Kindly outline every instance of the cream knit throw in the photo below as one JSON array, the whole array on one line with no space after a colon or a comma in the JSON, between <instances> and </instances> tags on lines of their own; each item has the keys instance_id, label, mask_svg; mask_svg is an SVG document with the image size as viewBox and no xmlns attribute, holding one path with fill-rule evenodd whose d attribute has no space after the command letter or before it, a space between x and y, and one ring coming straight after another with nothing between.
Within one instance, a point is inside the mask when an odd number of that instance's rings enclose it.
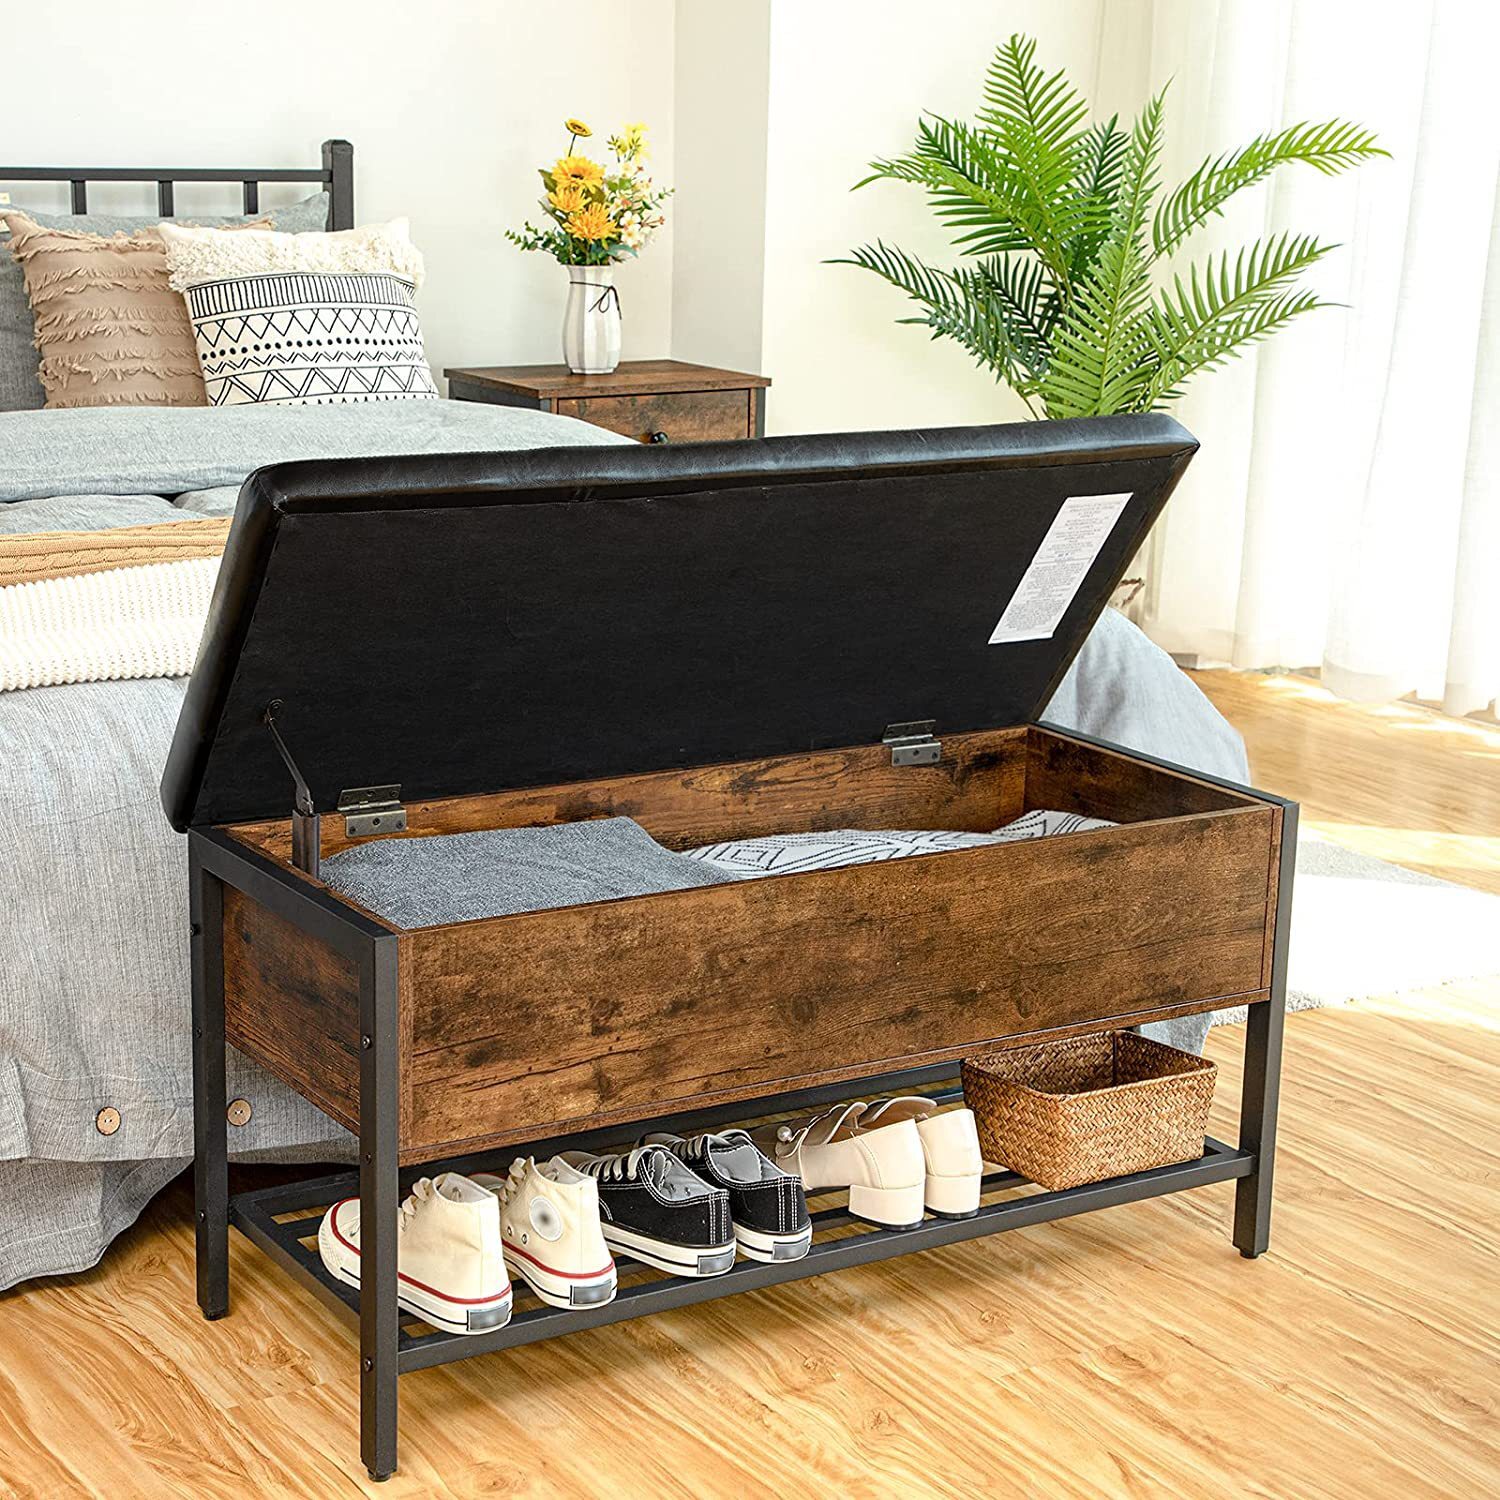
<instances>
[{"instance_id":1,"label":"cream knit throw","mask_svg":"<svg viewBox=\"0 0 1500 1500\"><path fill-rule=\"evenodd\" d=\"M80 682L187 675L193 666L220 559L213 557L143 565L0 587L0 691Z\"/></svg>"}]
</instances>

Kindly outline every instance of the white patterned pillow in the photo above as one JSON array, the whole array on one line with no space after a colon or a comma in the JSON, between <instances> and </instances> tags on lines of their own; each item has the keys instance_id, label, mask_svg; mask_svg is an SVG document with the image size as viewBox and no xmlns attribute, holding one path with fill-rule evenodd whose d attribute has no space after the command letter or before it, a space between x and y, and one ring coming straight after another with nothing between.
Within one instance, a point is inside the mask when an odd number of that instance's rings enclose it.
<instances>
[{"instance_id":1,"label":"white patterned pillow","mask_svg":"<svg viewBox=\"0 0 1500 1500\"><path fill-rule=\"evenodd\" d=\"M812 833L787 833L725 841L684 851L687 858L701 861L744 879L783 874L802 873L1027 840L1114 826L1111 822L1082 815L1050 810L1032 810L989 834L954 830L836 830Z\"/></svg>"},{"instance_id":2,"label":"white patterned pillow","mask_svg":"<svg viewBox=\"0 0 1500 1500\"><path fill-rule=\"evenodd\" d=\"M296 235L240 230L238 247L229 232L161 226L173 286L184 293L209 404L313 404L436 398L413 296L422 274L422 259L409 237L405 219L352 231Z\"/></svg>"}]
</instances>

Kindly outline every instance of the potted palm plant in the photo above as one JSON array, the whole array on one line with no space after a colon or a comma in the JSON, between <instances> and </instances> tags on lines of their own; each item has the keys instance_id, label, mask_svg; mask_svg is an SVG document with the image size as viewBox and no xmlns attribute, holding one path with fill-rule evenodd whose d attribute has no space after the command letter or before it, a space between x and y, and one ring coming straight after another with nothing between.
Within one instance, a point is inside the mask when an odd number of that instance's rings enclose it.
<instances>
[{"instance_id":1,"label":"potted palm plant","mask_svg":"<svg viewBox=\"0 0 1500 1500\"><path fill-rule=\"evenodd\" d=\"M883 179L920 186L965 259L955 268L935 267L883 241L861 247L844 260L878 275L916 300L922 312L903 320L955 341L1017 393L1036 417L1061 418L1160 409L1179 397L1188 381L1325 303L1299 279L1335 246L1308 234L1281 233L1170 271L1167 264L1230 198L1287 164L1300 163L1331 176L1384 152L1369 131L1345 121L1296 124L1209 159L1164 197L1159 190L1166 89L1152 98L1128 131L1113 117L1089 125L1087 105L1062 72L1047 75L1035 60L1036 41L1016 34L998 48L985 80L983 105L972 124L926 116L910 154L876 162L858 187Z\"/></svg>"}]
</instances>

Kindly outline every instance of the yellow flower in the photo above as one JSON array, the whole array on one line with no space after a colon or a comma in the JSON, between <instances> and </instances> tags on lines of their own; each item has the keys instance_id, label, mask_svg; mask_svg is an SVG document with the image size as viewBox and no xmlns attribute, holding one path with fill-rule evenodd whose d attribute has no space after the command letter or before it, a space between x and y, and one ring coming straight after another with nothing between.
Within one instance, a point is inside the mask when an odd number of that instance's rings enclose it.
<instances>
[{"instance_id":1,"label":"yellow flower","mask_svg":"<svg viewBox=\"0 0 1500 1500\"><path fill-rule=\"evenodd\" d=\"M588 197L584 188L574 184L570 184L559 188L548 195L549 201L554 209L565 215L573 214L584 208L588 201Z\"/></svg>"},{"instance_id":2,"label":"yellow flower","mask_svg":"<svg viewBox=\"0 0 1500 1500\"><path fill-rule=\"evenodd\" d=\"M645 156L645 137L646 127L644 123L627 124L620 134L610 138L609 145L621 158L627 160Z\"/></svg>"},{"instance_id":3,"label":"yellow flower","mask_svg":"<svg viewBox=\"0 0 1500 1500\"><path fill-rule=\"evenodd\" d=\"M591 138L592 130L583 122L575 118L568 118L564 123L565 128L571 136L583 138Z\"/></svg>"},{"instance_id":4,"label":"yellow flower","mask_svg":"<svg viewBox=\"0 0 1500 1500\"><path fill-rule=\"evenodd\" d=\"M618 236L618 226L601 204L591 202L588 206L572 214L565 224L566 231L572 237L588 241L604 241Z\"/></svg>"},{"instance_id":5,"label":"yellow flower","mask_svg":"<svg viewBox=\"0 0 1500 1500\"><path fill-rule=\"evenodd\" d=\"M583 156L570 155L558 160L551 171L558 189L571 185L586 188L597 186L603 179L603 168L597 163Z\"/></svg>"}]
</instances>

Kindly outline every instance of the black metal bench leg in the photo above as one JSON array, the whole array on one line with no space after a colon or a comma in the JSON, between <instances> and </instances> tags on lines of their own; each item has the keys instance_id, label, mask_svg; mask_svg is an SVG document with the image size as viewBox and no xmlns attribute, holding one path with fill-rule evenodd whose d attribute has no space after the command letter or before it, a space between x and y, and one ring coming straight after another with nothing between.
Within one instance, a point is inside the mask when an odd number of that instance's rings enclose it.
<instances>
[{"instance_id":1,"label":"black metal bench leg","mask_svg":"<svg viewBox=\"0 0 1500 1500\"><path fill-rule=\"evenodd\" d=\"M1256 1258L1268 1249L1284 1023L1292 890L1296 855L1297 807L1291 803L1284 807L1269 999L1249 1006L1240 1121L1240 1147L1256 1153L1256 1170L1237 1182L1232 1238L1243 1257Z\"/></svg>"},{"instance_id":2,"label":"black metal bench leg","mask_svg":"<svg viewBox=\"0 0 1500 1500\"><path fill-rule=\"evenodd\" d=\"M228 1214L225 1028L222 913L224 888L219 878L204 869L190 835L189 854L194 1116L194 1184L197 1298L205 1318L216 1319L228 1313Z\"/></svg>"},{"instance_id":3,"label":"black metal bench leg","mask_svg":"<svg viewBox=\"0 0 1500 1500\"><path fill-rule=\"evenodd\" d=\"M396 939L374 939L361 965L360 1206L361 1287L360 1306L361 1380L361 1454L372 1478L383 1481L395 1472L397 1457L399 1312L397 1301L399 1186L399 1136L397 961Z\"/></svg>"}]
</instances>

